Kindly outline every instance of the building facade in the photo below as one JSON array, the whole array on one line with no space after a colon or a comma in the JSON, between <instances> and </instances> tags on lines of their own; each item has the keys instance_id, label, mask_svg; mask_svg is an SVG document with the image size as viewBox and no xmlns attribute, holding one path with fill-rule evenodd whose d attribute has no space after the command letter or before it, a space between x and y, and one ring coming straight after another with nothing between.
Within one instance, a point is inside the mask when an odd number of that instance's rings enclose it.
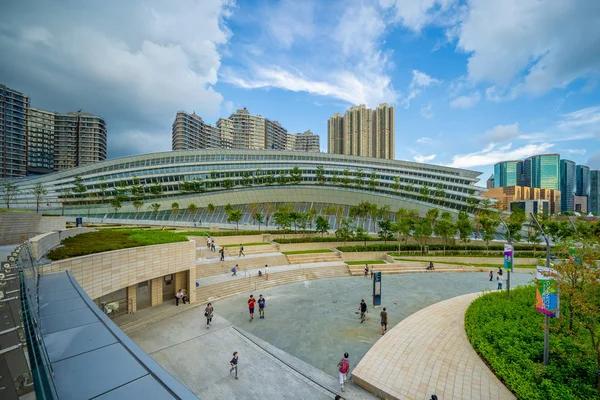
<instances>
[{"instance_id":1,"label":"building facade","mask_svg":"<svg viewBox=\"0 0 600 400\"><path fill-rule=\"evenodd\" d=\"M265 119L264 136L264 144L262 148L273 150L287 150L287 142L288 134L286 129L277 121Z\"/></svg>"},{"instance_id":2,"label":"building facade","mask_svg":"<svg viewBox=\"0 0 600 400\"><path fill-rule=\"evenodd\" d=\"M546 189L532 188L524 186L507 186L490 189L482 193L481 196L486 198L495 199L500 210L510 210L510 204L515 201L538 200L548 200L550 213L555 214L560 213L561 199L561 195L560 191Z\"/></svg>"},{"instance_id":3,"label":"building facade","mask_svg":"<svg viewBox=\"0 0 600 400\"><path fill-rule=\"evenodd\" d=\"M265 118L250 114L246 108L236 110L236 112L229 117L233 122L234 131L233 140L233 149L245 149L256 150L265 148Z\"/></svg>"},{"instance_id":4,"label":"building facade","mask_svg":"<svg viewBox=\"0 0 600 400\"><path fill-rule=\"evenodd\" d=\"M219 130L221 143L220 148L229 149L233 148L234 124L232 120L224 118L220 118L217 122L216 126Z\"/></svg>"},{"instance_id":5,"label":"building facade","mask_svg":"<svg viewBox=\"0 0 600 400\"><path fill-rule=\"evenodd\" d=\"M27 132L29 101L29 96L0 84L0 178L5 178L26 176L27 172Z\"/></svg>"},{"instance_id":6,"label":"building facade","mask_svg":"<svg viewBox=\"0 0 600 400\"><path fill-rule=\"evenodd\" d=\"M309 130L302 133L292 135L288 135L288 141L292 143L293 146L293 150L297 151L310 152L320 152L320 143L319 136L314 134Z\"/></svg>"},{"instance_id":7,"label":"building facade","mask_svg":"<svg viewBox=\"0 0 600 400\"><path fill-rule=\"evenodd\" d=\"M390 107L386 104L380 104L374 111L364 105L349 107L343 117L338 113L334 114L328 121L328 153L335 154L341 154L368 157L390 159L394 159L394 140L395 134L394 107Z\"/></svg>"},{"instance_id":8,"label":"building facade","mask_svg":"<svg viewBox=\"0 0 600 400\"><path fill-rule=\"evenodd\" d=\"M486 187L487 189L491 189L494 188L495 182L495 175L492 173L486 182Z\"/></svg>"},{"instance_id":9,"label":"building facade","mask_svg":"<svg viewBox=\"0 0 600 400\"><path fill-rule=\"evenodd\" d=\"M190 114L183 111L179 111L172 125L172 150L202 149L219 148L221 144L220 130L219 129L204 122L202 118L194 113Z\"/></svg>"},{"instance_id":10,"label":"building facade","mask_svg":"<svg viewBox=\"0 0 600 400\"><path fill-rule=\"evenodd\" d=\"M595 213L596 215L600 215L600 170L591 170L590 173L590 187L589 208L589 212Z\"/></svg>"},{"instance_id":11,"label":"building facade","mask_svg":"<svg viewBox=\"0 0 600 400\"><path fill-rule=\"evenodd\" d=\"M524 162L524 181L527 186L543 189L559 190L560 182L560 175L559 166L560 154L544 154L542 155L537 155L527 158Z\"/></svg>"},{"instance_id":12,"label":"building facade","mask_svg":"<svg viewBox=\"0 0 600 400\"><path fill-rule=\"evenodd\" d=\"M560 208L561 212L571 211L575 211L574 198L576 194L576 164L572 161L564 159L560 159L560 182L561 202L561 206Z\"/></svg>"},{"instance_id":13,"label":"building facade","mask_svg":"<svg viewBox=\"0 0 600 400\"><path fill-rule=\"evenodd\" d=\"M520 200L510 202L510 212L514 211L515 207L518 207L525 211L526 215L533 213L535 215L548 215L550 212L549 200Z\"/></svg>"},{"instance_id":14,"label":"building facade","mask_svg":"<svg viewBox=\"0 0 600 400\"><path fill-rule=\"evenodd\" d=\"M522 161L505 161L494 164L494 187L517 186L518 176L518 165L522 163Z\"/></svg>"},{"instance_id":15,"label":"building facade","mask_svg":"<svg viewBox=\"0 0 600 400\"><path fill-rule=\"evenodd\" d=\"M65 114L55 114L55 126L54 130L55 144L55 169L58 171L96 163L105 160L107 155L107 131L105 122L103 118L84 112L78 111Z\"/></svg>"},{"instance_id":16,"label":"building facade","mask_svg":"<svg viewBox=\"0 0 600 400\"><path fill-rule=\"evenodd\" d=\"M576 195L588 198L586 207L588 211L590 208L589 199L591 195L590 190L591 190L590 173L590 167L583 165L577 165L576 170Z\"/></svg>"},{"instance_id":17,"label":"building facade","mask_svg":"<svg viewBox=\"0 0 600 400\"><path fill-rule=\"evenodd\" d=\"M27 150L28 154L27 163L27 174L43 174L55 171L55 113L41 109L29 108L28 113L28 133Z\"/></svg>"}]
</instances>

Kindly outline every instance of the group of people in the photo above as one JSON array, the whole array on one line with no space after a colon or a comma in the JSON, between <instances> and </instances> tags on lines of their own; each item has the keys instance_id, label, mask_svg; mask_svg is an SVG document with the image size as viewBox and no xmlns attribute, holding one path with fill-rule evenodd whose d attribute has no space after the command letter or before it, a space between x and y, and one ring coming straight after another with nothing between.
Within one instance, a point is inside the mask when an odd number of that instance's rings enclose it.
<instances>
[{"instance_id":1,"label":"group of people","mask_svg":"<svg viewBox=\"0 0 600 400\"><path fill-rule=\"evenodd\" d=\"M216 252L216 244L214 239L210 236L208 236L206 241L207 245L207 247L210 251L215 252Z\"/></svg>"},{"instance_id":2,"label":"group of people","mask_svg":"<svg viewBox=\"0 0 600 400\"><path fill-rule=\"evenodd\" d=\"M503 272L502 267L499 267L496 278L497 284L497 290L502 290L503 280ZM490 282L493 281L494 274L493 271L490 271L489 274L489 280Z\"/></svg>"},{"instance_id":3,"label":"group of people","mask_svg":"<svg viewBox=\"0 0 600 400\"><path fill-rule=\"evenodd\" d=\"M260 319L264 319L265 318L265 314L266 300L261 293L258 300L259 314ZM247 302L248 303L249 315L250 318L249 321L252 322L254 315L255 305L258 301L252 296L251 294Z\"/></svg>"},{"instance_id":4,"label":"group of people","mask_svg":"<svg viewBox=\"0 0 600 400\"><path fill-rule=\"evenodd\" d=\"M384 335L387 330L388 320L388 316L387 311L385 306L380 313L381 334ZM366 303L363 298L360 303L358 308L360 312L360 324L364 323L366 320L366 313L368 313L368 308Z\"/></svg>"},{"instance_id":5,"label":"group of people","mask_svg":"<svg viewBox=\"0 0 600 400\"><path fill-rule=\"evenodd\" d=\"M265 264L264 272L259 269L258 274L259 277L262 277L264 275L266 280L270 279L269 278L269 268L267 264ZM239 267L238 264L235 264L230 270L232 273L231 277L232 276L237 276L237 272Z\"/></svg>"},{"instance_id":6,"label":"group of people","mask_svg":"<svg viewBox=\"0 0 600 400\"><path fill-rule=\"evenodd\" d=\"M369 273L369 271L368 264L365 264L364 271L364 277L367 278ZM372 280L374 274L374 270L373 266L371 266L370 271L370 276Z\"/></svg>"},{"instance_id":7,"label":"group of people","mask_svg":"<svg viewBox=\"0 0 600 400\"><path fill-rule=\"evenodd\" d=\"M176 306L178 306L180 301L182 301L184 305L185 304L188 303L189 305L189 300L187 292L185 289L180 289L176 292L175 296L176 302Z\"/></svg>"}]
</instances>

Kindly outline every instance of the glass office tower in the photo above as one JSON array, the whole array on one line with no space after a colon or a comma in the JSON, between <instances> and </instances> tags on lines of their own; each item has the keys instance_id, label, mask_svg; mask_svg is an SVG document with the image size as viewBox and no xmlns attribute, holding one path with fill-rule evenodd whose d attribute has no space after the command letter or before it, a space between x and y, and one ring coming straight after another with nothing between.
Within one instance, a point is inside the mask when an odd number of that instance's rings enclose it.
<instances>
[{"instance_id":1,"label":"glass office tower","mask_svg":"<svg viewBox=\"0 0 600 400\"><path fill-rule=\"evenodd\" d=\"M559 190L560 177L559 164L560 158L559 154L545 154L530 157L525 160L525 184L529 183L529 187L544 189Z\"/></svg>"},{"instance_id":2,"label":"glass office tower","mask_svg":"<svg viewBox=\"0 0 600 400\"><path fill-rule=\"evenodd\" d=\"M600 171L596 170L590 171L590 194L589 201L590 207L587 211L598 214L600 210Z\"/></svg>"},{"instance_id":3,"label":"glass office tower","mask_svg":"<svg viewBox=\"0 0 600 400\"><path fill-rule=\"evenodd\" d=\"M494 169L494 187L500 187L513 186L517 185L520 180L519 175L519 164L523 163L520 161L503 161L495 164Z\"/></svg>"},{"instance_id":4,"label":"glass office tower","mask_svg":"<svg viewBox=\"0 0 600 400\"><path fill-rule=\"evenodd\" d=\"M570 211L574 211L574 197L576 193L576 166L573 161L561 159L560 162L560 180L561 202L561 212Z\"/></svg>"}]
</instances>

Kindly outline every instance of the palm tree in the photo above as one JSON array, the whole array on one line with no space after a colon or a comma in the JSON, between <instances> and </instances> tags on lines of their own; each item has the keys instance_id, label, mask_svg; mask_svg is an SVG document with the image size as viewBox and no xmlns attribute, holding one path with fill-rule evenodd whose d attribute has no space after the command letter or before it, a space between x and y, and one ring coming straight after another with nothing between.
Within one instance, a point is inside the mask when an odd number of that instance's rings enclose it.
<instances>
[{"instance_id":1,"label":"palm tree","mask_svg":"<svg viewBox=\"0 0 600 400\"><path fill-rule=\"evenodd\" d=\"M173 202L171 206L173 216L174 214L175 216L178 212L180 207L178 202Z\"/></svg>"},{"instance_id":2,"label":"palm tree","mask_svg":"<svg viewBox=\"0 0 600 400\"><path fill-rule=\"evenodd\" d=\"M134 200L133 203L132 203L136 210L136 213L139 213L139 211L144 204L144 202L143 201L138 199L139 200Z\"/></svg>"}]
</instances>

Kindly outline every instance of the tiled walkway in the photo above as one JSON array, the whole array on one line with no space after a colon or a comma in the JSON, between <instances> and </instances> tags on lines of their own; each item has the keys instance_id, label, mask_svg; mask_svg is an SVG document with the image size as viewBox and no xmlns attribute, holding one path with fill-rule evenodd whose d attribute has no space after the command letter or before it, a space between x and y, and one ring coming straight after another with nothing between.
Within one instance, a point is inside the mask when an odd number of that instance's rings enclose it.
<instances>
[{"instance_id":1,"label":"tiled walkway","mask_svg":"<svg viewBox=\"0 0 600 400\"><path fill-rule=\"evenodd\" d=\"M353 371L353 375L356 383L387 399L429 399L432 393L445 400L494 400L515 399L514 395L503 385L478 356L469 342L464 329L464 313L469 304L478 297L479 292L460 296L434 304L406 318L388 332L371 348Z\"/></svg>"}]
</instances>

